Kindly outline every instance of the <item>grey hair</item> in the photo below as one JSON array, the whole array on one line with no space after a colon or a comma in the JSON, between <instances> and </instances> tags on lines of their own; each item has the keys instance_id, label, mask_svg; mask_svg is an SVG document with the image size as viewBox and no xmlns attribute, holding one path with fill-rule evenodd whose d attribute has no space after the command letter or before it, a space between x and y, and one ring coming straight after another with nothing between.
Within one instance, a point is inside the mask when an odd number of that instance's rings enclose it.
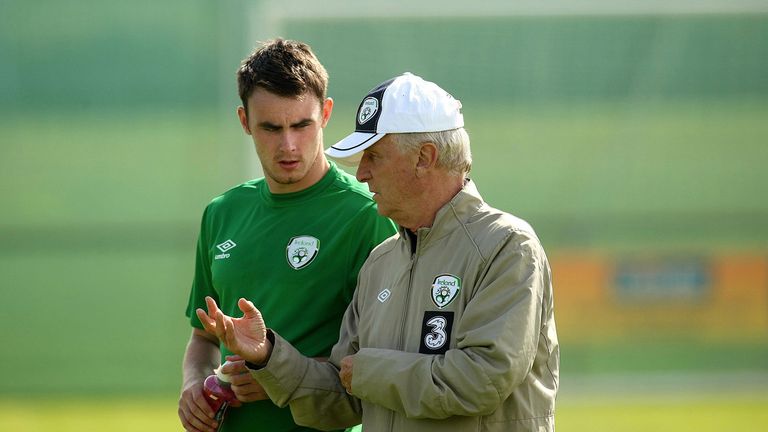
<instances>
[{"instance_id":1,"label":"grey hair","mask_svg":"<svg viewBox=\"0 0 768 432\"><path fill-rule=\"evenodd\" d=\"M460 128L436 132L402 133L395 133L391 134L394 141L401 153L404 153L417 150L422 143L431 142L436 145L438 152L437 166L445 169L451 174L458 176L466 176L471 170L472 159L470 147L470 139L464 128Z\"/></svg>"}]
</instances>

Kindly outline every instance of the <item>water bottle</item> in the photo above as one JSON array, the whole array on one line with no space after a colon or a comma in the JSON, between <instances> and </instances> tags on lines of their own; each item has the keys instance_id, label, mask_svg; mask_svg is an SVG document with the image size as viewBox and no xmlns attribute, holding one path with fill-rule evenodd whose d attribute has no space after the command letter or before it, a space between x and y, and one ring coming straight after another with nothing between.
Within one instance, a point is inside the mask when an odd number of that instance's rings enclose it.
<instances>
[{"instance_id":1,"label":"water bottle","mask_svg":"<svg viewBox=\"0 0 768 432\"><path fill-rule=\"evenodd\" d=\"M221 372L221 367L214 369L214 373L205 379L203 387L203 392L209 404L215 413L214 417L219 425L218 430L222 430L221 429L226 411L232 401L236 401L236 396L230 387L229 376Z\"/></svg>"}]
</instances>

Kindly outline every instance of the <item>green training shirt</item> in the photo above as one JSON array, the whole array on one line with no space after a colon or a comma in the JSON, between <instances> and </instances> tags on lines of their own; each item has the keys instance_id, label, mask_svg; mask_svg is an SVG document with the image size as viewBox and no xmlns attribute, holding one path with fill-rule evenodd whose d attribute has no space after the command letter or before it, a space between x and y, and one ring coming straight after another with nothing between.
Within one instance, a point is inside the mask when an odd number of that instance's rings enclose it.
<instances>
[{"instance_id":1,"label":"green training shirt","mask_svg":"<svg viewBox=\"0 0 768 432\"><path fill-rule=\"evenodd\" d=\"M243 316L236 304L240 297L248 298L261 311L267 325L289 341L307 357L327 357L338 338L341 319L356 286L358 271L374 246L396 232L395 224L379 215L367 187L331 163L330 169L318 183L302 191L285 194L272 194L263 178L244 183L215 198L207 207L203 215L197 247L195 273L186 313L194 327L203 328L195 313L196 308L206 309L204 296L212 296L225 314L237 317ZM241 407L228 409L223 431L298 431L311 430L294 425L289 408L278 408L270 400L245 404ZM231 353L222 345L222 360Z\"/></svg>"}]
</instances>

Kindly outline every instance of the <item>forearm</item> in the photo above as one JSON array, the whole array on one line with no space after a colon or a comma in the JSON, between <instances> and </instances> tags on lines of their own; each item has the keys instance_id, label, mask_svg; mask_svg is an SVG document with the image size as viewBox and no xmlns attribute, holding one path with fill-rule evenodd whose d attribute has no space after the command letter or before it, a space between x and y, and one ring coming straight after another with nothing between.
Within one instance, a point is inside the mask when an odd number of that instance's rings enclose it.
<instances>
[{"instance_id":1,"label":"forearm","mask_svg":"<svg viewBox=\"0 0 768 432\"><path fill-rule=\"evenodd\" d=\"M264 368L252 371L254 378L258 380L274 403L280 406L290 406L294 419L298 424L321 429L337 429L358 424L360 420L360 409L359 400L347 394L340 381L338 374L338 356L342 353L336 349L328 362L318 361L304 356L286 341L275 334L275 345L268 363Z\"/></svg>"},{"instance_id":2,"label":"forearm","mask_svg":"<svg viewBox=\"0 0 768 432\"><path fill-rule=\"evenodd\" d=\"M503 360L496 361L478 355L478 349L451 349L443 355L430 355L382 349L363 349L356 355L352 383L352 393L363 400L401 413L410 418L421 418L442 419L453 416L473 416L486 415L497 409L512 389L507 375L514 375L508 363Z\"/></svg>"},{"instance_id":3,"label":"forearm","mask_svg":"<svg viewBox=\"0 0 768 432\"><path fill-rule=\"evenodd\" d=\"M216 340L206 335L202 330L194 329L186 348L184 356L182 368L183 378L183 384L182 388L186 388L196 383L201 382L213 372L211 371L220 365L220 353L218 344Z\"/></svg>"}]
</instances>

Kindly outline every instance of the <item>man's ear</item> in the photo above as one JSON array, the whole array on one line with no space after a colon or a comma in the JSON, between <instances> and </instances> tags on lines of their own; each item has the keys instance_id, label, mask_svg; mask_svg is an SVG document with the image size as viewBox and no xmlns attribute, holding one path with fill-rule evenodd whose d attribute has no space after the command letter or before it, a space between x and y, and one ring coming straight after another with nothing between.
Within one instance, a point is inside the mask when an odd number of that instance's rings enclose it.
<instances>
[{"instance_id":1,"label":"man's ear","mask_svg":"<svg viewBox=\"0 0 768 432\"><path fill-rule=\"evenodd\" d=\"M249 128L248 123L247 114L245 109L242 105L237 108L237 115L239 119L241 125L243 129L246 134L251 135L251 132Z\"/></svg>"},{"instance_id":2,"label":"man's ear","mask_svg":"<svg viewBox=\"0 0 768 432\"><path fill-rule=\"evenodd\" d=\"M420 172L425 172L430 169L435 167L437 163L438 155L438 150L435 144L431 142L426 142L421 144L419 151L417 164L416 167L417 177Z\"/></svg>"},{"instance_id":3,"label":"man's ear","mask_svg":"<svg viewBox=\"0 0 768 432\"><path fill-rule=\"evenodd\" d=\"M322 103L322 118L321 127L325 128L330 118L333 109L334 103L333 99L329 97Z\"/></svg>"}]
</instances>

